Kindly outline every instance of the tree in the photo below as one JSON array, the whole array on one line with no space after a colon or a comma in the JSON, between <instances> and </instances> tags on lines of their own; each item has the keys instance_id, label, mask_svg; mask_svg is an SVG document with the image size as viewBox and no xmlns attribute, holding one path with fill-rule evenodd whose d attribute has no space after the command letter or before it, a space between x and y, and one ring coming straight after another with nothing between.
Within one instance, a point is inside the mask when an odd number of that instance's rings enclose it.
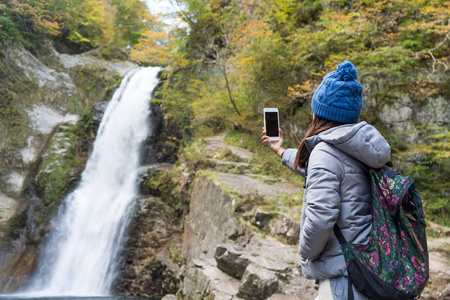
<instances>
[{"instance_id":1,"label":"tree","mask_svg":"<svg viewBox=\"0 0 450 300\"><path fill-rule=\"evenodd\" d=\"M116 10L114 21L117 34L120 40L124 41L130 46L137 44L143 32L150 29L154 24L154 20L149 13L145 2L138 0L113 0L112 3Z\"/></svg>"}]
</instances>

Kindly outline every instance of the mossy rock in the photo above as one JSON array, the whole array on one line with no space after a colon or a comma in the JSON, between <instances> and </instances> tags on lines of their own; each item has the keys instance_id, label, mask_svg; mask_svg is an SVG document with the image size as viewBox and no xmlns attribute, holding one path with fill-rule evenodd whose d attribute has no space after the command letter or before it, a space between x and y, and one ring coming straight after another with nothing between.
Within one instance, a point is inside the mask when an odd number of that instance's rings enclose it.
<instances>
[{"instance_id":1,"label":"mossy rock","mask_svg":"<svg viewBox=\"0 0 450 300\"><path fill-rule=\"evenodd\" d=\"M18 239L23 232L27 224L27 210L24 211L14 216L8 220L5 227L3 231L3 237L0 238L0 250L4 250L10 243L10 242L15 240Z\"/></svg>"},{"instance_id":2,"label":"mossy rock","mask_svg":"<svg viewBox=\"0 0 450 300\"><path fill-rule=\"evenodd\" d=\"M70 74L74 80L76 86L80 88L84 99L83 100L85 104L92 105L98 102L110 100L114 91L123 79L119 74L108 70L103 67L94 65L86 65L84 66L77 66L70 70Z\"/></svg>"},{"instance_id":3,"label":"mossy rock","mask_svg":"<svg viewBox=\"0 0 450 300\"><path fill-rule=\"evenodd\" d=\"M178 182L178 175L174 172L164 170L156 169L148 169L144 183L144 184L148 189L148 194L159 197L167 204L174 209L175 209L179 217L183 212L183 208L181 200L180 190L180 186Z\"/></svg>"},{"instance_id":4,"label":"mossy rock","mask_svg":"<svg viewBox=\"0 0 450 300\"><path fill-rule=\"evenodd\" d=\"M59 126L50 142L49 146L45 155L43 156L35 182L36 189L38 193L43 199L46 206L53 204L57 207L62 200L73 185L78 179L81 173L84 168L93 145L97 129L93 117L94 111L91 109L84 114L76 124L65 123Z\"/></svg>"}]
</instances>

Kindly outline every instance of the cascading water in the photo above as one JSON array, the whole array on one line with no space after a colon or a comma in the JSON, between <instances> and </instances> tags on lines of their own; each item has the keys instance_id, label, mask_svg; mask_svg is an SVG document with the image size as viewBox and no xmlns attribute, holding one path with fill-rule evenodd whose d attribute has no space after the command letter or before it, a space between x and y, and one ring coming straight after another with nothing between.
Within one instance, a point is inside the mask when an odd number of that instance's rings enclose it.
<instances>
[{"instance_id":1,"label":"cascading water","mask_svg":"<svg viewBox=\"0 0 450 300\"><path fill-rule=\"evenodd\" d=\"M111 288L117 272L118 255L124 243L124 232L130 219L134 201L137 197L137 179L140 157L140 150L142 143L150 134L149 105L151 94L158 82L157 75L159 68L139 68L131 71L126 75L107 108L99 129L92 153L77 189L67 196L57 219L53 223L53 229L37 274L32 281L31 287L26 292L31 296L108 296L111 292Z\"/></svg>"}]
</instances>

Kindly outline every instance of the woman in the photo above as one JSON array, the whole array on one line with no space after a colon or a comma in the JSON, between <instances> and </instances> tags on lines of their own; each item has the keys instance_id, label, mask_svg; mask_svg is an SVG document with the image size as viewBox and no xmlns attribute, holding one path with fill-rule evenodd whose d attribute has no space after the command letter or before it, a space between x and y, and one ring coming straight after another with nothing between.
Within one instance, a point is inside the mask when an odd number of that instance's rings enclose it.
<instances>
[{"instance_id":1,"label":"woman","mask_svg":"<svg viewBox=\"0 0 450 300\"><path fill-rule=\"evenodd\" d=\"M282 158L282 163L297 173L305 177L305 189L302 214L299 249L301 256L301 265L303 273L308 279L315 279L319 281L319 299L348 299L348 284L346 266L339 243L333 233L333 228L336 223L349 243L367 243L371 228L372 212L368 167L379 168L390 160L390 146L380 133L372 126L364 122L357 123L362 107L362 86L357 80L357 71L350 62L344 61L332 72L326 75L314 94L312 101L313 119L298 149L283 149L283 133L280 128L280 141L269 141L264 128L262 140L272 150ZM366 298L353 287L354 299L366 299Z\"/></svg>"}]
</instances>

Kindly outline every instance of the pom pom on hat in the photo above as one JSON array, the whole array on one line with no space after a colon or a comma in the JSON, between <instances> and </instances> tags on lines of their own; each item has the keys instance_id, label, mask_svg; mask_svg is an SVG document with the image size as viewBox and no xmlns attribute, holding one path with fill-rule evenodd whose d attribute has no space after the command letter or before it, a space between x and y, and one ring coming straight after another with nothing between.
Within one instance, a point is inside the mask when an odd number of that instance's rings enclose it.
<instances>
[{"instance_id":1,"label":"pom pom on hat","mask_svg":"<svg viewBox=\"0 0 450 300\"><path fill-rule=\"evenodd\" d=\"M343 81L347 81L356 80L358 76L357 71L354 65L350 62L346 60L340 64L338 66L336 70L336 75L339 80Z\"/></svg>"},{"instance_id":2,"label":"pom pom on hat","mask_svg":"<svg viewBox=\"0 0 450 300\"><path fill-rule=\"evenodd\" d=\"M359 118L363 104L362 97L362 85L356 80L358 76L355 66L350 61L345 61L338 65L337 69L326 75L321 83L314 93L311 105L314 113L320 117L329 120L342 123L355 123Z\"/></svg>"}]
</instances>

